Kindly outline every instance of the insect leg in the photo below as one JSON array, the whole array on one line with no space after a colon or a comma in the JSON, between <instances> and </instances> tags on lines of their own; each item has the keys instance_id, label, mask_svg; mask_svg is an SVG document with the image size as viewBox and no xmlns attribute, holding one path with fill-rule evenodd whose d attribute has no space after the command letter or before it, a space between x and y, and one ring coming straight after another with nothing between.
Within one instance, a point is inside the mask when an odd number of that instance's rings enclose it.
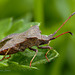
<instances>
[{"instance_id":1,"label":"insect leg","mask_svg":"<svg viewBox=\"0 0 75 75\"><path fill-rule=\"evenodd\" d=\"M4 60L6 55L7 55L10 49L9 48L7 52L6 52L4 56L0 61Z\"/></svg>"},{"instance_id":2,"label":"insect leg","mask_svg":"<svg viewBox=\"0 0 75 75\"><path fill-rule=\"evenodd\" d=\"M48 62L49 62L48 58L47 57L48 52L53 48L49 46L44 46L42 47L37 47L40 49L50 49L46 52L45 56Z\"/></svg>"},{"instance_id":3,"label":"insect leg","mask_svg":"<svg viewBox=\"0 0 75 75\"><path fill-rule=\"evenodd\" d=\"M7 56L5 59L9 59L11 56L10 54L8 58Z\"/></svg>"},{"instance_id":4,"label":"insect leg","mask_svg":"<svg viewBox=\"0 0 75 75\"><path fill-rule=\"evenodd\" d=\"M31 66L31 64L35 57L36 57L38 50L36 49L30 48L28 49L32 50L36 52L32 59L31 58L30 64L30 68Z\"/></svg>"}]
</instances>

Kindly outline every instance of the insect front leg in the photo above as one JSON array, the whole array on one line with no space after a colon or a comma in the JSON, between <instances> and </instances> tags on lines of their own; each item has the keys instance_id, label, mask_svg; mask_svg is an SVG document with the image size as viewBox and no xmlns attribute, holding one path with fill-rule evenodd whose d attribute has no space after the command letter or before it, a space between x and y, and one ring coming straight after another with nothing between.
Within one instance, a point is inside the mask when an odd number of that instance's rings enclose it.
<instances>
[{"instance_id":1,"label":"insect front leg","mask_svg":"<svg viewBox=\"0 0 75 75\"><path fill-rule=\"evenodd\" d=\"M0 61L4 60L6 55L7 55L10 49L8 49L4 56Z\"/></svg>"},{"instance_id":2,"label":"insect front leg","mask_svg":"<svg viewBox=\"0 0 75 75\"><path fill-rule=\"evenodd\" d=\"M53 48L49 46L44 46L42 47L37 47L40 49L50 49L46 52L45 56L48 62L49 62L49 61L47 56L48 52Z\"/></svg>"},{"instance_id":3,"label":"insect front leg","mask_svg":"<svg viewBox=\"0 0 75 75\"><path fill-rule=\"evenodd\" d=\"M32 59L31 58L30 64L30 68L31 66L31 64L35 57L36 57L38 50L36 49L30 48L28 49L32 50L36 52Z\"/></svg>"}]
</instances>

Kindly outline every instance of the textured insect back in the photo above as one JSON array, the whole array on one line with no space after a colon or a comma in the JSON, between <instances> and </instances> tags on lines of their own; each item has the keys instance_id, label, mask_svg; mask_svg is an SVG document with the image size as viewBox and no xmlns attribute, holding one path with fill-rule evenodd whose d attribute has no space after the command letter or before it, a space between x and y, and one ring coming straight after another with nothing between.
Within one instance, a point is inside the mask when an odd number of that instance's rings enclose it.
<instances>
[{"instance_id":1,"label":"textured insect back","mask_svg":"<svg viewBox=\"0 0 75 75\"><path fill-rule=\"evenodd\" d=\"M21 33L23 34L28 38L33 38L34 37L41 38L41 30L40 32L39 27L40 26L36 25L34 26L33 26L25 32Z\"/></svg>"}]
</instances>

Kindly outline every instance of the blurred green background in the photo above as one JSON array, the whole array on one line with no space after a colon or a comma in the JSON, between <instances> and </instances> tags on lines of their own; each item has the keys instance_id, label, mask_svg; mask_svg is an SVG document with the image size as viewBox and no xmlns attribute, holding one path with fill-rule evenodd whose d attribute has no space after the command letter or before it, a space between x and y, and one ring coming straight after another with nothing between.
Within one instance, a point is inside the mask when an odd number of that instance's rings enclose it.
<instances>
[{"instance_id":1,"label":"blurred green background","mask_svg":"<svg viewBox=\"0 0 75 75\"><path fill-rule=\"evenodd\" d=\"M74 12L75 12L75 0L0 0L0 20L11 17L13 17L13 21L15 21L22 18L27 18L26 22L39 22L41 23L40 28L40 29L42 32L42 34L44 34L48 35L55 32L66 19ZM34 70L28 71L15 73L14 75L40 75L38 74L43 75L75 75L75 39L74 41L75 37L75 14L65 25L55 36L57 36L57 35L67 31L71 31L74 35L72 36L68 34L62 36L52 41L51 40L50 46L57 50L60 55L54 60L49 63L40 65L38 66L39 70L32 71ZM11 74L13 75L13 73Z\"/></svg>"}]
</instances>

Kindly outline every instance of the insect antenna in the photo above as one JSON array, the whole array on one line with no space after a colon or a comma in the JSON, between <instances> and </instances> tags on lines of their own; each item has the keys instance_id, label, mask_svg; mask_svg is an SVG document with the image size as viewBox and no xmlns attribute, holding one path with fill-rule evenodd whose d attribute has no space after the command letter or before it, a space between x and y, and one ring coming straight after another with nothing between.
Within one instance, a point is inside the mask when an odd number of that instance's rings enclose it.
<instances>
[{"instance_id":1,"label":"insect antenna","mask_svg":"<svg viewBox=\"0 0 75 75\"><path fill-rule=\"evenodd\" d=\"M70 15L68 19L57 29L57 31L53 32L55 33L51 35L54 36L64 25L75 13L74 11L74 13ZM72 35L73 34L69 31L65 32L55 37L51 38L49 39L52 40L64 34L69 33Z\"/></svg>"},{"instance_id":2,"label":"insect antenna","mask_svg":"<svg viewBox=\"0 0 75 75\"><path fill-rule=\"evenodd\" d=\"M72 35L73 35L70 31L66 31L68 32L65 32L57 36L50 39L51 40L55 39L64 34L69 33Z\"/></svg>"}]
</instances>

